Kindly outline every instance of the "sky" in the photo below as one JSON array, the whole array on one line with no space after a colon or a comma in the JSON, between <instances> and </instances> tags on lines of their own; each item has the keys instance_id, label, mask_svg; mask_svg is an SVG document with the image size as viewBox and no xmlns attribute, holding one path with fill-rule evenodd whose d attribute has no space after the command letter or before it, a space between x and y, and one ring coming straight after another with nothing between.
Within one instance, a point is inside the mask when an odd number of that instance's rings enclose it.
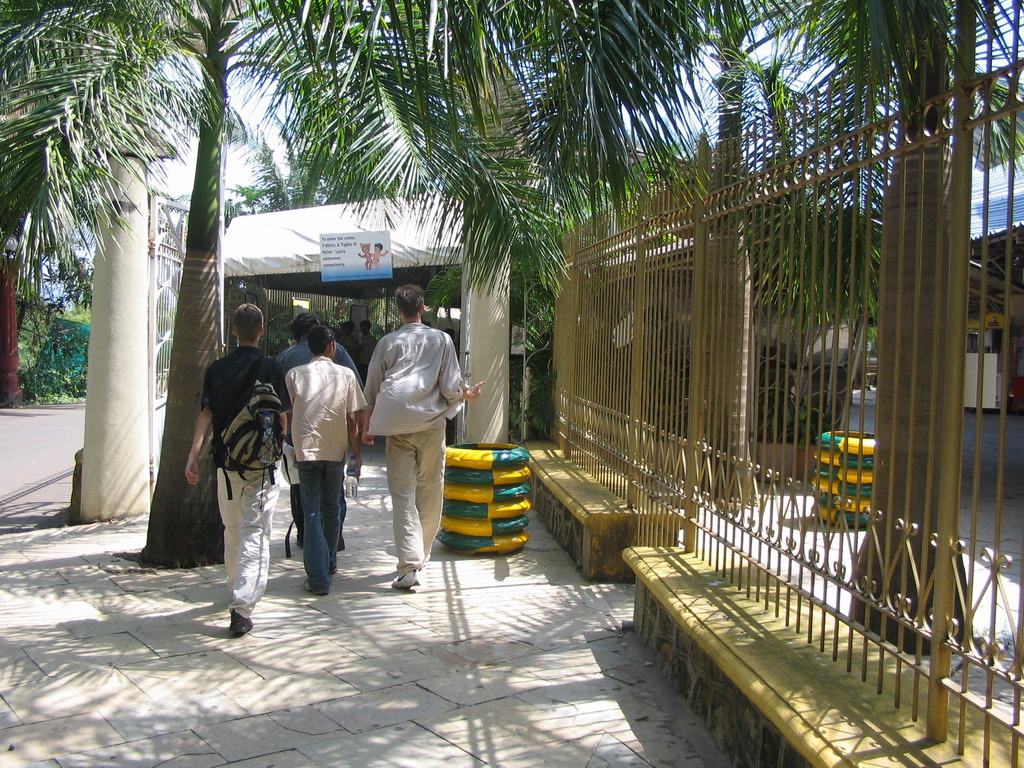
<instances>
[{"instance_id":1,"label":"sky","mask_svg":"<svg viewBox=\"0 0 1024 768\"><path fill-rule=\"evenodd\" d=\"M162 172L167 176L162 186L168 197L175 199L191 194L194 178L196 158L196 147L193 143L186 158L162 161ZM231 189L248 184L253 179L248 160L248 151L236 148L229 148L227 156L225 174L226 183L225 192L230 193Z\"/></svg>"}]
</instances>

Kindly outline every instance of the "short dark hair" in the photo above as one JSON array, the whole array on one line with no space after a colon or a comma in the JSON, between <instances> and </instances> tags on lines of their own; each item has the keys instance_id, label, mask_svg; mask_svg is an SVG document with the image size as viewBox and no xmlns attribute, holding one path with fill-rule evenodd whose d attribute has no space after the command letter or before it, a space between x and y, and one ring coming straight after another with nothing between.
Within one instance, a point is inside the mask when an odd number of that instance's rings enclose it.
<instances>
[{"instance_id":1,"label":"short dark hair","mask_svg":"<svg viewBox=\"0 0 1024 768\"><path fill-rule=\"evenodd\" d=\"M317 324L308 331L308 342L310 350L316 357L325 354L327 348L331 342L335 341L335 336L333 331L327 326Z\"/></svg>"},{"instance_id":2,"label":"short dark hair","mask_svg":"<svg viewBox=\"0 0 1024 768\"><path fill-rule=\"evenodd\" d=\"M259 307L250 303L243 303L234 312L232 318L232 327L240 342L248 343L257 341L263 328L263 315Z\"/></svg>"},{"instance_id":3,"label":"short dark hair","mask_svg":"<svg viewBox=\"0 0 1024 768\"><path fill-rule=\"evenodd\" d=\"M369 333L372 327L370 321L366 320L360 321L359 327L362 333L365 334Z\"/></svg>"},{"instance_id":4,"label":"short dark hair","mask_svg":"<svg viewBox=\"0 0 1024 768\"><path fill-rule=\"evenodd\" d=\"M351 333L356 328L355 323L350 320L343 322L341 326L342 330L346 332Z\"/></svg>"},{"instance_id":5,"label":"short dark hair","mask_svg":"<svg viewBox=\"0 0 1024 768\"><path fill-rule=\"evenodd\" d=\"M291 321L290 328L293 337L297 342L310 331L315 326L319 324L319 320L314 313L308 311L304 311L297 314Z\"/></svg>"},{"instance_id":6,"label":"short dark hair","mask_svg":"<svg viewBox=\"0 0 1024 768\"><path fill-rule=\"evenodd\" d=\"M422 314L424 307L424 290L415 284L406 284L396 289L395 296L397 307L400 313L405 317L413 317Z\"/></svg>"}]
</instances>

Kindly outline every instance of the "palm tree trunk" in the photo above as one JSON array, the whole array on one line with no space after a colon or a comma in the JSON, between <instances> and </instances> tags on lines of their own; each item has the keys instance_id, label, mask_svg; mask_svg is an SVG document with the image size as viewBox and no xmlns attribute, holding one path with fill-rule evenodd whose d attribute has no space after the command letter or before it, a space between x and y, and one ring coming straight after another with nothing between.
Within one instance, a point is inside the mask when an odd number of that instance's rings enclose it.
<instances>
[{"instance_id":1,"label":"palm tree trunk","mask_svg":"<svg viewBox=\"0 0 1024 768\"><path fill-rule=\"evenodd\" d=\"M215 471L207 449L203 448L199 484L189 485L184 478L184 465L191 445L195 422L201 408L201 392L205 369L222 352L220 308L221 280L217 269L221 210L222 156L226 103L226 61L209 60L210 70L219 75L220 98L210 109L210 114L200 127L197 164L186 238L186 253L179 293L169 374L167 411L157 483L154 493L146 546L141 555L145 563L170 567L190 567L223 562L223 531L216 499Z\"/></svg>"}]
</instances>

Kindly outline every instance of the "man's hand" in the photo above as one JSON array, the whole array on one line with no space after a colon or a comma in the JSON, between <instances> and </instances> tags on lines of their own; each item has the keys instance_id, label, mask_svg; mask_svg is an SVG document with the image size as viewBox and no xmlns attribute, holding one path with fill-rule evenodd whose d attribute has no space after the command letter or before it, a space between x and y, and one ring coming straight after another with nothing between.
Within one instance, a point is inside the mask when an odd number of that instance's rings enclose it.
<instances>
[{"instance_id":1,"label":"man's hand","mask_svg":"<svg viewBox=\"0 0 1024 768\"><path fill-rule=\"evenodd\" d=\"M370 445L374 445L374 435L364 431L361 437L363 444Z\"/></svg>"},{"instance_id":2,"label":"man's hand","mask_svg":"<svg viewBox=\"0 0 1024 768\"><path fill-rule=\"evenodd\" d=\"M187 460L184 472L187 482L193 485L197 484L199 479L199 471L197 457L191 454L190 454Z\"/></svg>"},{"instance_id":3,"label":"man's hand","mask_svg":"<svg viewBox=\"0 0 1024 768\"><path fill-rule=\"evenodd\" d=\"M475 401L480 397L483 385L486 382L482 381L474 385L470 386L463 385L463 396L465 400L471 402Z\"/></svg>"},{"instance_id":4,"label":"man's hand","mask_svg":"<svg viewBox=\"0 0 1024 768\"><path fill-rule=\"evenodd\" d=\"M352 472L356 478L361 478L361 472L363 464L361 455L357 455L352 456L351 463L354 468Z\"/></svg>"}]
</instances>

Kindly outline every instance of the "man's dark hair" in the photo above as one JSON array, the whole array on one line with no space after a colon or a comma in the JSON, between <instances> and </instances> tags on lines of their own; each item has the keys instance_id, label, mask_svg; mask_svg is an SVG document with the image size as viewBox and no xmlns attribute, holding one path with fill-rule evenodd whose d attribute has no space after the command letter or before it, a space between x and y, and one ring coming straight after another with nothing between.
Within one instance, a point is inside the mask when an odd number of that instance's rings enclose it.
<instances>
[{"instance_id":1,"label":"man's dark hair","mask_svg":"<svg viewBox=\"0 0 1024 768\"><path fill-rule=\"evenodd\" d=\"M330 343L336 340L334 333L328 326L320 325L316 325L309 330L307 338L310 350L314 356L324 355Z\"/></svg>"},{"instance_id":2,"label":"man's dark hair","mask_svg":"<svg viewBox=\"0 0 1024 768\"><path fill-rule=\"evenodd\" d=\"M407 284L396 289L395 296L397 307L400 313L405 317L414 317L420 315L424 309L424 290L418 286L413 284Z\"/></svg>"},{"instance_id":3,"label":"man's dark hair","mask_svg":"<svg viewBox=\"0 0 1024 768\"><path fill-rule=\"evenodd\" d=\"M355 329L355 323L350 320L342 323L341 328L344 332L351 334Z\"/></svg>"},{"instance_id":4,"label":"man's dark hair","mask_svg":"<svg viewBox=\"0 0 1024 768\"><path fill-rule=\"evenodd\" d=\"M369 333L371 329L371 324L369 320L364 320L360 322L359 326L361 333L365 335Z\"/></svg>"},{"instance_id":5,"label":"man's dark hair","mask_svg":"<svg viewBox=\"0 0 1024 768\"><path fill-rule=\"evenodd\" d=\"M239 341L245 343L252 343L258 340L263 327L263 316L261 311L255 304L244 303L235 310L232 317L232 326Z\"/></svg>"},{"instance_id":6,"label":"man's dark hair","mask_svg":"<svg viewBox=\"0 0 1024 768\"><path fill-rule=\"evenodd\" d=\"M292 338L298 341L305 335L315 326L320 323L315 313L304 311L297 314L291 322L290 327Z\"/></svg>"}]
</instances>

